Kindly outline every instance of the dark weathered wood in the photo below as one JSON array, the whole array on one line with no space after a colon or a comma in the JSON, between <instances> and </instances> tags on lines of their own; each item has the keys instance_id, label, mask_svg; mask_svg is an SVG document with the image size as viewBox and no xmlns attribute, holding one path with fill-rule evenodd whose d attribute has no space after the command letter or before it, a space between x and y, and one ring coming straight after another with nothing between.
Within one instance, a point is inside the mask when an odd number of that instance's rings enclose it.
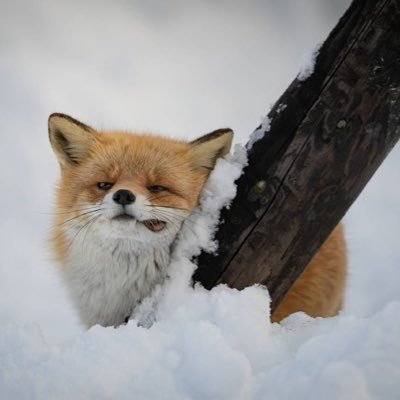
<instances>
[{"instance_id":1,"label":"dark weathered wood","mask_svg":"<svg viewBox=\"0 0 400 400\"><path fill-rule=\"evenodd\" d=\"M255 283L265 284L270 290L273 311L362 190L400 136L400 2L396 0L355 0L320 49L313 75L304 82L295 80L277 102L269 115L272 122L269 132L248 151L249 163L238 183L238 193L229 210L223 210L221 217L222 222L216 236L219 243L218 255L202 254L198 260L199 267L193 277L208 289L221 282L239 289Z\"/></svg>"}]
</instances>

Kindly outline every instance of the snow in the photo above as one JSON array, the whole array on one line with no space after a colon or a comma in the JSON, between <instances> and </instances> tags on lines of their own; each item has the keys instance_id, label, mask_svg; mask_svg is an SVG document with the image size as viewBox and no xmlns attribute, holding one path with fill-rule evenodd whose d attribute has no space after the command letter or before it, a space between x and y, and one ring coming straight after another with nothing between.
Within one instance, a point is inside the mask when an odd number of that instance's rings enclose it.
<instances>
[{"instance_id":1,"label":"snow","mask_svg":"<svg viewBox=\"0 0 400 400\"><path fill-rule=\"evenodd\" d=\"M327 35L348 3L323 0L282 1L278 3L246 2L185 3L171 2L168 7L151 2L137 3L79 2L3 2L0 6L0 84L0 166L2 189L0 213L0 399L132 399L398 399L400 374L400 256L398 240L400 189L395 185L400 165L400 147L394 149L345 218L350 258L350 273L345 308L338 317L317 320L298 312L279 324L269 323L268 291L258 286L239 291L219 286L210 291L188 285L194 266L188 257L204 248L214 252L217 246L210 235L218 222L217 210L235 195L234 182L246 160L240 147L235 148L235 155L219 162L203 194L202 204L184 228L174 251L170 280L143 304L136 318L118 329L95 327L85 332L80 326L44 244L52 213L52 191L59 170L47 140L46 117L53 111L67 112L98 128L135 128L190 138L229 124L235 130L237 142L245 143L259 115L266 112L265 105L274 102L300 69L300 54ZM271 122L264 120L263 131Z\"/></svg>"},{"instance_id":2,"label":"snow","mask_svg":"<svg viewBox=\"0 0 400 400\"><path fill-rule=\"evenodd\" d=\"M322 44L320 42L313 50L306 52L302 55L302 62L297 78L299 81L303 81L307 79L311 76L314 71L316 59L319 53L320 48Z\"/></svg>"},{"instance_id":3,"label":"snow","mask_svg":"<svg viewBox=\"0 0 400 400\"><path fill-rule=\"evenodd\" d=\"M313 319L300 313L290 317L281 325L268 322L268 293L262 287L251 287L239 292L220 285L210 292L200 287L186 290L179 303L166 305L150 329L137 326L132 322L117 329L96 327L78 335L73 340L57 346L51 346L46 343L39 328L34 325L21 327L9 326L2 332L0 342L0 393L3 398L56 399L84 398L89 399L166 399L310 399L370 399L377 398L398 399L398 388L400 347L399 343L400 325L394 316L398 315L400 302L391 302L370 318L344 316L327 319Z\"/></svg>"},{"instance_id":4,"label":"snow","mask_svg":"<svg viewBox=\"0 0 400 400\"><path fill-rule=\"evenodd\" d=\"M265 134L269 132L271 122L268 116L265 116L262 121L262 122L259 127L252 132L249 137L249 139L246 145L246 148L250 150L254 143L263 138Z\"/></svg>"}]
</instances>

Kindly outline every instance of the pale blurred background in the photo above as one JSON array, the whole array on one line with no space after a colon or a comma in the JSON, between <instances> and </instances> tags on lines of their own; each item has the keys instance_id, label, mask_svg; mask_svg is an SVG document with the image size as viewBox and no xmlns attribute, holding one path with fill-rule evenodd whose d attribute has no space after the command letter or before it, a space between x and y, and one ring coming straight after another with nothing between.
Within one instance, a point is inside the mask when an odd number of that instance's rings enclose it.
<instances>
[{"instance_id":1,"label":"pale blurred background","mask_svg":"<svg viewBox=\"0 0 400 400\"><path fill-rule=\"evenodd\" d=\"M55 341L69 338L80 329L45 245L51 219L52 193L58 174L58 166L47 140L47 116L53 112L65 112L96 128L113 128L161 133L189 139L220 127L234 128L237 142L245 143L248 136L298 72L304 55L325 39L349 4L349 0L211 1L39 1L9 1L0 2L0 134L2 195L0 201L0 324L13 323L20 325L34 321L40 325L45 336ZM391 299L398 298L400 253L397 230L400 225L399 147L391 154L345 218L351 258L351 273L345 313L369 315Z\"/></svg>"}]
</instances>

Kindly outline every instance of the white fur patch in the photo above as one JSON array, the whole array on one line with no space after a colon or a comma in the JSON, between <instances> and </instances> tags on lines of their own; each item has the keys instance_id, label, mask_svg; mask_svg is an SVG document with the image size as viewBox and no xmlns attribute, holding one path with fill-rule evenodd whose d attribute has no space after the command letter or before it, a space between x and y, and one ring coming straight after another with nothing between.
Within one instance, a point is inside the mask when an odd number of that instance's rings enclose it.
<instances>
[{"instance_id":1,"label":"white fur patch","mask_svg":"<svg viewBox=\"0 0 400 400\"><path fill-rule=\"evenodd\" d=\"M63 276L82 321L88 327L97 324L105 326L122 324L132 313L140 301L150 295L155 286L166 279L170 256L170 248L187 213L174 209L164 209L151 205L144 196L136 196L135 202L124 208L112 200L113 193L108 193L101 204L97 204L99 211L93 215L85 215L78 224L67 224L63 229L71 243L68 252L68 259L63 269ZM166 221L166 228L159 232L151 232L141 221L157 218ZM130 214L133 219L119 220L113 219L122 213Z\"/></svg>"}]
</instances>

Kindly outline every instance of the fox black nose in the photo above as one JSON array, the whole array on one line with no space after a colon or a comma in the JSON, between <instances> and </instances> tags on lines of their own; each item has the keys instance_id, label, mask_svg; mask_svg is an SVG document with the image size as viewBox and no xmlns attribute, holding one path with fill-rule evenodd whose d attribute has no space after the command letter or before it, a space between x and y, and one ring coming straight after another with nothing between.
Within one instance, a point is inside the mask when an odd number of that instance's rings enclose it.
<instances>
[{"instance_id":1,"label":"fox black nose","mask_svg":"<svg viewBox=\"0 0 400 400\"><path fill-rule=\"evenodd\" d=\"M121 205L126 205L130 204L134 202L136 198L134 194L131 191L123 189L120 189L114 193L113 198L114 202Z\"/></svg>"}]
</instances>

